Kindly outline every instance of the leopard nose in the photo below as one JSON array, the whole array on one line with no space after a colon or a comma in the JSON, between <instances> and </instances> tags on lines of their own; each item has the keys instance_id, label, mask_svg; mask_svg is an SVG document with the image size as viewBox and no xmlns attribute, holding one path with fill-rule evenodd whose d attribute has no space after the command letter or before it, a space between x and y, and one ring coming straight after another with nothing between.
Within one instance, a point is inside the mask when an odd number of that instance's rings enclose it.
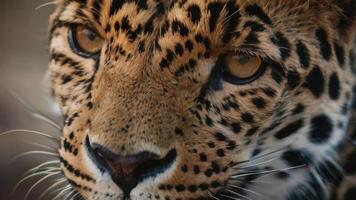
<instances>
[{"instance_id":1,"label":"leopard nose","mask_svg":"<svg viewBox=\"0 0 356 200\"><path fill-rule=\"evenodd\" d=\"M151 177L155 177L163 173L169 169L175 161L177 156L177 151L174 149L170 151L164 156L153 153L154 152L145 151L132 155L127 155L123 156L112 152L106 148L100 145L96 144L91 144L87 138L87 146L90 156L95 163L101 170L109 172L113 180L123 191L126 196L129 196L131 190L135 188L139 183L146 179Z\"/></svg>"}]
</instances>

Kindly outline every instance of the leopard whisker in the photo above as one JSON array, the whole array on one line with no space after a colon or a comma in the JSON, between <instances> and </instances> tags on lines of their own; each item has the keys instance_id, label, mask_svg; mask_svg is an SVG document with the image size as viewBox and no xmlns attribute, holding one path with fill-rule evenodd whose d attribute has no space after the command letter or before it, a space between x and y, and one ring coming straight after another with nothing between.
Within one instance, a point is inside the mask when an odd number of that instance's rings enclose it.
<instances>
[{"instance_id":1,"label":"leopard whisker","mask_svg":"<svg viewBox=\"0 0 356 200\"><path fill-rule=\"evenodd\" d=\"M36 7L35 10L38 10L45 7L52 5L56 5L56 3L54 2L46 2L48 3L44 3Z\"/></svg>"},{"instance_id":2,"label":"leopard whisker","mask_svg":"<svg viewBox=\"0 0 356 200\"><path fill-rule=\"evenodd\" d=\"M72 196L75 192L74 190L70 191L63 199L64 200L66 200Z\"/></svg>"},{"instance_id":3,"label":"leopard whisker","mask_svg":"<svg viewBox=\"0 0 356 200\"><path fill-rule=\"evenodd\" d=\"M68 185L62 188L61 187L59 191L61 191L52 199L55 200L56 200L60 197L64 195L65 195L65 193L71 190L73 190L72 186L70 185Z\"/></svg>"},{"instance_id":4,"label":"leopard whisker","mask_svg":"<svg viewBox=\"0 0 356 200\"><path fill-rule=\"evenodd\" d=\"M43 148L47 150L52 150L56 151L57 149L58 148L48 146L43 144L32 142L24 142L24 143L39 147Z\"/></svg>"},{"instance_id":5,"label":"leopard whisker","mask_svg":"<svg viewBox=\"0 0 356 200\"><path fill-rule=\"evenodd\" d=\"M243 200L240 198L234 197L223 194L219 194L220 196L234 200Z\"/></svg>"},{"instance_id":6,"label":"leopard whisker","mask_svg":"<svg viewBox=\"0 0 356 200\"><path fill-rule=\"evenodd\" d=\"M256 161L260 159L264 159L269 156L273 155L282 151L288 148L289 147L282 147L282 148L268 152L264 154L254 157L251 158L251 159L240 161L233 165L232 167L234 168L238 168L240 166L250 162Z\"/></svg>"},{"instance_id":7,"label":"leopard whisker","mask_svg":"<svg viewBox=\"0 0 356 200\"><path fill-rule=\"evenodd\" d=\"M8 164L11 164L19 159L23 158L23 157L36 154L37 155L45 155L49 156L58 157L58 153L51 152L45 151L27 151L29 152L25 152L20 154L16 156L8 162L10 163Z\"/></svg>"},{"instance_id":8,"label":"leopard whisker","mask_svg":"<svg viewBox=\"0 0 356 200\"><path fill-rule=\"evenodd\" d=\"M59 141L60 139L61 138L57 138L49 134L39 131L30 130L24 129L14 129L12 130L11 130L0 133L0 137L6 136L10 134L20 133L27 134L33 134L46 137L47 138L52 139L56 141Z\"/></svg>"},{"instance_id":9,"label":"leopard whisker","mask_svg":"<svg viewBox=\"0 0 356 200\"><path fill-rule=\"evenodd\" d=\"M65 183L66 181L67 183L67 179L65 178L59 178L61 179L57 179L51 186L41 193L40 198L39 196L39 200L43 199L50 191L61 184Z\"/></svg>"},{"instance_id":10,"label":"leopard whisker","mask_svg":"<svg viewBox=\"0 0 356 200\"><path fill-rule=\"evenodd\" d=\"M60 174L62 172L54 172L52 173L51 173L45 176L39 180L33 185L30 188L26 194L24 198L24 200L28 200L29 197L33 190L40 184L47 179L53 176Z\"/></svg>"},{"instance_id":11,"label":"leopard whisker","mask_svg":"<svg viewBox=\"0 0 356 200\"><path fill-rule=\"evenodd\" d=\"M31 113L32 117L33 117L40 120L45 122L57 129L61 131L62 130L62 126L57 123L49 118L49 117L35 109L31 106L26 103L17 93L10 89L8 89L8 91L13 98L14 98L21 104ZM44 7L43 5L47 6L49 2L39 6L40 7ZM55 2L52 3L55 4Z\"/></svg>"},{"instance_id":12,"label":"leopard whisker","mask_svg":"<svg viewBox=\"0 0 356 200\"><path fill-rule=\"evenodd\" d=\"M228 186L234 188L243 190L251 193L261 197L264 195L262 194L252 190L250 190L246 188L230 184L228 184Z\"/></svg>"},{"instance_id":13,"label":"leopard whisker","mask_svg":"<svg viewBox=\"0 0 356 200\"><path fill-rule=\"evenodd\" d=\"M27 175L27 174L35 172L41 169L42 167L53 164L58 164L61 162L57 160L51 160L53 161L48 161L40 164L32 168L25 172L25 175Z\"/></svg>"},{"instance_id":14,"label":"leopard whisker","mask_svg":"<svg viewBox=\"0 0 356 200\"><path fill-rule=\"evenodd\" d=\"M212 198L216 200L220 200L220 199L216 197L209 191L208 190L208 195Z\"/></svg>"},{"instance_id":15,"label":"leopard whisker","mask_svg":"<svg viewBox=\"0 0 356 200\"><path fill-rule=\"evenodd\" d=\"M249 200L253 200L252 199L244 195L240 194L239 193L229 189L226 189L226 191L227 191L242 198Z\"/></svg>"},{"instance_id":16,"label":"leopard whisker","mask_svg":"<svg viewBox=\"0 0 356 200\"><path fill-rule=\"evenodd\" d=\"M34 177L39 175L46 174L53 172L59 172L59 170L57 169L53 169L51 170L47 170L38 172L31 174L28 175L24 177L20 180L19 181L15 186L12 192L13 195L18 189L21 185L23 183L29 179L33 178Z\"/></svg>"},{"instance_id":17,"label":"leopard whisker","mask_svg":"<svg viewBox=\"0 0 356 200\"><path fill-rule=\"evenodd\" d=\"M249 165L240 167L237 168L239 169L247 169L253 167L254 167L265 164L272 162L279 159L279 157L275 157L275 158L270 159L266 161L261 161L261 162Z\"/></svg>"},{"instance_id":18,"label":"leopard whisker","mask_svg":"<svg viewBox=\"0 0 356 200\"><path fill-rule=\"evenodd\" d=\"M307 166L308 165L304 164L302 165L301 165L293 167L286 168L282 169L270 170L259 172L255 172L239 174L231 176L233 178L238 178L254 175L258 175L269 174L277 172L283 172L296 169L302 168Z\"/></svg>"}]
</instances>

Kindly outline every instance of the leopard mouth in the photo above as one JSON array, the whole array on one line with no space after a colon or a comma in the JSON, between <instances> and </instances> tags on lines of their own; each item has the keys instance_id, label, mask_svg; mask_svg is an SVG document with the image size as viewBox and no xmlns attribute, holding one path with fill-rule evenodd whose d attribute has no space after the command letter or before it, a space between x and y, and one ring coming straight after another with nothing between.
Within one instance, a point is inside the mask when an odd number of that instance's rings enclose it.
<instances>
[{"instance_id":1,"label":"leopard mouth","mask_svg":"<svg viewBox=\"0 0 356 200\"><path fill-rule=\"evenodd\" d=\"M122 156L114 154L111 152L103 152L107 150L102 147L98 146L94 146L90 143L89 138L87 136L85 144L88 154L91 159L96 165L102 173L109 173L112 179L123 191L125 198L129 196L132 190L141 182L149 178L154 178L162 174L171 168L176 161L178 156L176 148L171 150L162 158L160 156L147 152L143 152L136 155L128 156ZM150 157L147 159L140 161L144 157ZM101 155L106 155L104 157Z\"/></svg>"}]
</instances>

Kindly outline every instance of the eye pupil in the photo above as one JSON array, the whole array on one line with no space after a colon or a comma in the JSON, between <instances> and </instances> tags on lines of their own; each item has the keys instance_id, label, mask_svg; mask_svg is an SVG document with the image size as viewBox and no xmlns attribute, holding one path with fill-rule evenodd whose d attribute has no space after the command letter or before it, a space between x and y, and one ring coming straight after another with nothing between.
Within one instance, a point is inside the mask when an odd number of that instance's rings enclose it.
<instances>
[{"instance_id":1,"label":"eye pupil","mask_svg":"<svg viewBox=\"0 0 356 200\"><path fill-rule=\"evenodd\" d=\"M239 63L239 64L244 65L250 62L250 57L246 55L239 55L238 57L237 55L237 59Z\"/></svg>"},{"instance_id":2,"label":"eye pupil","mask_svg":"<svg viewBox=\"0 0 356 200\"><path fill-rule=\"evenodd\" d=\"M97 34L92 31L88 29L85 29L84 31L86 36L87 36L89 40L94 41L97 39Z\"/></svg>"}]
</instances>

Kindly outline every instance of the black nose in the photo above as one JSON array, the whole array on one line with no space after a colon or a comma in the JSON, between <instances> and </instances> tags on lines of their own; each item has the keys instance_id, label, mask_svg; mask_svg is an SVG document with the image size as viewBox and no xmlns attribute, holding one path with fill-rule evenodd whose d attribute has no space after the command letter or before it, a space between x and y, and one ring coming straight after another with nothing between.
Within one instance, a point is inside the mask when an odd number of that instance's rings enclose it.
<instances>
[{"instance_id":1,"label":"black nose","mask_svg":"<svg viewBox=\"0 0 356 200\"><path fill-rule=\"evenodd\" d=\"M177 157L177 153L175 149L171 150L167 155L163 157L154 153L146 151L133 155L122 156L114 153L102 146L97 144L90 144L89 139L87 137L86 145L91 158L98 166L102 171L106 171L110 173L113 180L123 191L126 196L129 196L131 190L137 186L141 182L146 179L150 177L154 177L164 172L172 166Z\"/></svg>"}]
</instances>

